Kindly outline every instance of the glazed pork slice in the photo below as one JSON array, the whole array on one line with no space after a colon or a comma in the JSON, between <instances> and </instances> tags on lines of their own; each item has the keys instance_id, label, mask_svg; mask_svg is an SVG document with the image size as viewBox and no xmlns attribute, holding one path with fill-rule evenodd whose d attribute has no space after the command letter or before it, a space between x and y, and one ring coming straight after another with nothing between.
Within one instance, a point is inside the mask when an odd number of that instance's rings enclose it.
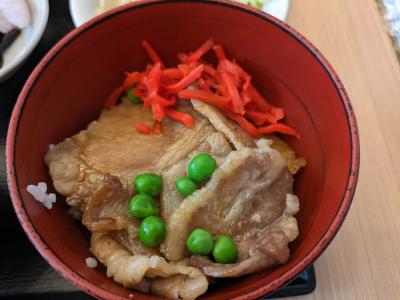
<instances>
[{"instance_id":1,"label":"glazed pork slice","mask_svg":"<svg viewBox=\"0 0 400 300\"><path fill-rule=\"evenodd\" d=\"M107 233L133 254L154 255L159 255L157 249L147 247L140 243L138 237L138 230L140 221L132 217L128 211L130 197L128 192L124 190L119 179L111 175L106 175L98 187L87 199L82 206L82 223L93 233Z\"/></svg>"},{"instance_id":2,"label":"glazed pork slice","mask_svg":"<svg viewBox=\"0 0 400 300\"><path fill-rule=\"evenodd\" d=\"M151 271L142 273L142 280L133 279L113 264L112 248L120 247L121 261L134 266L145 258L165 256L174 266L191 264L197 272L199 267L207 275L215 277L233 277L253 272L287 260L290 254L287 244L297 236L297 222L292 216L298 209L298 199L292 195L293 178L287 170L284 158L276 151L270 148L267 141L258 141L258 147L253 139L211 106L193 101L193 105L180 104L179 109L191 113L196 119L196 126L191 129L168 119L163 122L164 132L159 136L138 134L133 125L140 121L152 123L151 113L142 111L141 107L124 101L119 105L102 113L98 120L91 123L87 129L55 146L45 157L55 188L67 198L67 203L80 208L83 213L82 222L93 234L92 251L105 265L115 280L127 286L142 290L152 289L153 293L173 298L180 297L190 299L190 289L201 291L205 285L201 276L189 279L186 273L172 271L158 279L147 279L159 275ZM141 244L138 239L139 221L131 217L128 212L129 200L133 193L132 181L136 175L145 172L152 172L162 175L164 186L160 201L160 215L167 223L167 237L160 249L151 249ZM203 227L216 234L227 234L234 238L239 250L239 258L236 264L222 265L216 264L204 257L191 256L186 251L185 242L190 230L196 227ZM185 199L177 193L175 186L176 179L186 174L187 165L191 158L201 152L210 153L217 161L218 167L210 181L193 194ZM161 266L170 266L166 261ZM295 209L288 210L288 204ZM102 239L95 239L101 235Z\"/></svg>"},{"instance_id":3,"label":"glazed pork slice","mask_svg":"<svg viewBox=\"0 0 400 300\"><path fill-rule=\"evenodd\" d=\"M83 200L90 196L101 183L106 173L119 178L124 189L133 192L132 182L137 173L152 172L159 174L165 169L184 158L196 148L204 139L215 131L208 121L195 112L190 105L181 105L178 109L191 113L196 119L196 124L194 128L188 129L181 124L167 119L163 123L164 131L161 136L140 134L134 129L134 124L141 121L152 124L151 111L144 112L140 106L125 101L119 105L109 110L104 110L98 120L91 123L86 129L57 145L46 154L45 159L56 190L67 197L67 203L73 206L79 206Z\"/></svg>"},{"instance_id":4,"label":"glazed pork slice","mask_svg":"<svg viewBox=\"0 0 400 300\"><path fill-rule=\"evenodd\" d=\"M172 263L167 262L161 255L156 248L149 248L140 243L138 237L138 228L140 221L131 217L128 212L129 194L123 188L118 178L111 175L106 175L96 191L91 195L85 203L83 211L82 223L92 232L91 243L91 252L107 267L107 275L124 286L144 292L151 292L174 299L193 299L206 291L208 286L208 282L204 274L198 269L188 265L187 261Z\"/></svg>"},{"instance_id":5,"label":"glazed pork slice","mask_svg":"<svg viewBox=\"0 0 400 300\"><path fill-rule=\"evenodd\" d=\"M206 137L204 141L195 148L189 155L172 166L163 171L162 175L164 183L163 192L162 192L160 205L161 211L161 217L167 222L169 221L170 217L173 213L180 205L185 198L178 193L175 184L176 180L182 176L185 176L188 164L192 157L202 152L208 153L216 159L218 165L220 165L224 159L233 149L222 133L218 132L213 132Z\"/></svg>"},{"instance_id":6,"label":"glazed pork slice","mask_svg":"<svg viewBox=\"0 0 400 300\"><path fill-rule=\"evenodd\" d=\"M235 123L229 120L216 108L197 100L191 100L194 109L209 120L216 130L224 134L226 137L234 146L237 150L247 147L254 148L256 143L254 139L249 136L242 128ZM273 142L271 147L281 153L285 159L289 172L293 175L297 173L300 169L306 165L306 160L301 157L297 157L295 152L289 145L279 138L274 135L270 135L266 137Z\"/></svg>"},{"instance_id":7,"label":"glazed pork slice","mask_svg":"<svg viewBox=\"0 0 400 300\"><path fill-rule=\"evenodd\" d=\"M254 148L256 145L254 139L247 134L242 128L235 123L229 120L216 108L198 100L191 100L194 109L209 120L216 130L224 134L229 141L233 144L236 149L241 149L245 147L249 147Z\"/></svg>"},{"instance_id":8,"label":"glazed pork slice","mask_svg":"<svg viewBox=\"0 0 400 300\"><path fill-rule=\"evenodd\" d=\"M233 277L257 271L277 263L283 263L288 259L289 255L288 243L297 236L297 222L292 216L298 209L286 209L288 203L287 198L291 199L290 207L296 207L297 197L292 196L293 178L287 170L285 161L280 153L270 148L268 140L260 140L257 148L245 148L231 152L217 169L208 183L201 189L191 195L174 211L167 225L167 237L159 249L170 261L178 261L189 256L185 246L186 238L193 228L202 227L217 235L225 234L234 238L239 250L239 267L234 264L223 266L235 268L229 272L218 272L210 271L210 267L220 267L204 258L198 259L192 257L192 264L201 267L206 274L215 277Z\"/></svg>"},{"instance_id":9,"label":"glazed pork slice","mask_svg":"<svg viewBox=\"0 0 400 300\"><path fill-rule=\"evenodd\" d=\"M136 289L145 292L151 291L157 295L164 296L174 299L194 299L207 291L208 283L206 276L198 269L187 265L187 262L169 263L162 257L155 255L133 255L107 234L97 233L93 233L91 240L91 251L107 268L107 277L113 277L115 281L121 284L125 287Z\"/></svg>"},{"instance_id":10,"label":"glazed pork slice","mask_svg":"<svg viewBox=\"0 0 400 300\"><path fill-rule=\"evenodd\" d=\"M123 189L119 179L117 177L110 175L105 175L104 178L99 186L88 198L85 204L82 208L82 222L91 232L105 232L119 230L127 228L129 224L135 221L128 213L129 197L129 193Z\"/></svg>"},{"instance_id":11,"label":"glazed pork slice","mask_svg":"<svg viewBox=\"0 0 400 300\"><path fill-rule=\"evenodd\" d=\"M272 141L271 148L272 148L280 152L285 159L286 161L289 172L293 175L297 174L298 171L302 168L306 166L306 160L302 157L297 157L296 152L285 142L281 139L273 135L271 135L267 136L267 138Z\"/></svg>"},{"instance_id":12,"label":"glazed pork slice","mask_svg":"<svg viewBox=\"0 0 400 300\"><path fill-rule=\"evenodd\" d=\"M289 259L290 253L288 246L289 242L293 241L297 237L298 233L297 221L286 209L282 216L262 230L255 236L252 234L246 234L238 241L240 244L241 257L236 263L228 264L221 264L213 262L206 257L194 255L190 259L190 265L201 269L207 275L211 277L236 277L257 272L277 264L283 264ZM298 199L293 195L288 194L287 201L288 206L298 207Z\"/></svg>"},{"instance_id":13,"label":"glazed pork slice","mask_svg":"<svg viewBox=\"0 0 400 300\"><path fill-rule=\"evenodd\" d=\"M181 147L184 145L183 140L192 140L194 144L198 139L197 135L202 128L206 126L208 122L196 114L195 117L197 121L195 129L189 129L179 123L166 119L163 125L165 129L161 135L146 135L138 133L134 127L135 123L143 121L150 125L153 122L150 110L145 112L140 107L126 101L110 110L104 110L98 121L95 121L90 124L87 130L80 133L72 138L78 145L86 163L96 169L123 179L128 178L130 183L131 175L137 173L147 170L156 170L165 167L159 164L165 154L173 151L176 157L188 155L186 147ZM194 113L190 106L180 106L179 110L190 111L193 115ZM166 165L175 163L173 161L169 161Z\"/></svg>"},{"instance_id":14,"label":"glazed pork slice","mask_svg":"<svg viewBox=\"0 0 400 300\"><path fill-rule=\"evenodd\" d=\"M123 187L120 181L117 177L107 174L101 182L99 182L97 189L92 192L82 206L83 214L82 222L91 232L111 232L111 236L127 249L133 253L148 254L157 254L159 252L144 246L138 242L138 228L140 222L136 219L131 217L128 211L130 196L129 192ZM184 199L177 191L175 185L175 180L186 174L187 165L191 158L200 152L205 152L210 153L217 159L218 163L222 162L225 156L233 150L223 135L218 132L213 132L209 135L204 137L204 141L199 144L189 155L162 173L164 186L160 201L160 211L162 219L167 222L170 216Z\"/></svg>"}]
</instances>

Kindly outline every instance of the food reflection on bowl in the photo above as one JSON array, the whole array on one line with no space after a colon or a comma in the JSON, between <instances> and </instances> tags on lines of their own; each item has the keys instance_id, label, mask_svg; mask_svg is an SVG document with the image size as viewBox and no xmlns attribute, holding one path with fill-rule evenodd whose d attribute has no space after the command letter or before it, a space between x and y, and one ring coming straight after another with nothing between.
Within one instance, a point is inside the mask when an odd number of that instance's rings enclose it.
<instances>
[{"instance_id":1,"label":"food reflection on bowl","mask_svg":"<svg viewBox=\"0 0 400 300\"><path fill-rule=\"evenodd\" d=\"M202 297L211 299L240 297L244 296L254 298L273 291L299 274L322 252L339 228L348 209L354 192L358 170L358 141L355 121L350 105L340 81L321 55L297 33L286 25L259 12L223 1L191 2L179 2L147 1L118 9L96 19L69 35L52 50L31 76L17 103L7 142L7 160L10 189L14 206L27 233L37 248L53 267L79 287L96 296L107 298L129 297L130 293L139 299L152 297L124 288L107 277L101 268L90 269L85 266L85 259L91 255L85 233L69 215L61 200L50 210L45 209L26 192L26 185L40 181L51 182L42 159L48 150L48 144L57 144L83 129L98 116L109 93L123 80L124 72L143 69L148 59L141 47L142 39L150 39L168 66L177 64L175 54L180 51L187 52L194 49L211 35L252 75L254 84L277 106L285 108L287 124L293 125L302 134L300 139L285 139L297 154L306 158L308 165L296 177L295 192L300 198L301 211L296 215L299 226L299 237L290 245L291 257L285 264L248 276L232 280L234 284L227 286L217 285ZM134 106L124 103L103 114L97 124L89 126L100 128L99 135L113 129L101 119L112 120L111 112L118 109L127 114ZM127 167L118 155L125 150L118 147L112 148L112 143L103 143L98 149L103 152L108 146L114 153L113 161ZM94 138L96 134L89 129L80 141ZM179 260L182 254L179 250L169 253L173 260ZM224 169L223 164L219 164L210 182ZM55 185L58 190L68 188L67 184ZM102 163L105 167L114 165L103 159ZM60 150L62 143L49 152ZM84 149L93 152L93 144ZM135 133L134 120L130 131ZM154 149L157 164L157 153L160 147ZM71 162L65 162L66 172Z\"/></svg>"}]
</instances>

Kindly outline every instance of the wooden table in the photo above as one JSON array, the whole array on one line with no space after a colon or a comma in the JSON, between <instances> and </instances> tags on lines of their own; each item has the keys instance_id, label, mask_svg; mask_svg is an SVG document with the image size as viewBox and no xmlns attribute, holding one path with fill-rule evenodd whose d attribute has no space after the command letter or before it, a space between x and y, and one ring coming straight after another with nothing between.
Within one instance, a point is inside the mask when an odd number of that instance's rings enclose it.
<instances>
[{"instance_id":1,"label":"wooden table","mask_svg":"<svg viewBox=\"0 0 400 300\"><path fill-rule=\"evenodd\" d=\"M322 51L344 82L354 107L359 127L361 143L361 168L356 195L348 216L338 235L327 250L316 263L317 289L313 294L292 299L400 299L400 136L400 66L374 0L292 0L288 23L302 33Z\"/></svg>"}]
</instances>

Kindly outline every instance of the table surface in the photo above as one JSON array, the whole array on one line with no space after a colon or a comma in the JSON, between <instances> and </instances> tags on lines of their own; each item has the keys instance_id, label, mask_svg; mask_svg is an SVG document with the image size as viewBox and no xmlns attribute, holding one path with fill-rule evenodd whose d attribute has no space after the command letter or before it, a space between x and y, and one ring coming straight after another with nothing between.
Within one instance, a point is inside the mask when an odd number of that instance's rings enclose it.
<instances>
[{"instance_id":1,"label":"table surface","mask_svg":"<svg viewBox=\"0 0 400 300\"><path fill-rule=\"evenodd\" d=\"M288 23L302 33L323 52L343 81L355 110L360 133L361 147L361 167L356 195L348 216L338 235L327 250L316 263L317 287L313 294L307 296L292 298L297 300L310 299L400 299L400 161L398 157L400 153L400 65L395 54L374 0L292 0Z\"/></svg>"}]
</instances>

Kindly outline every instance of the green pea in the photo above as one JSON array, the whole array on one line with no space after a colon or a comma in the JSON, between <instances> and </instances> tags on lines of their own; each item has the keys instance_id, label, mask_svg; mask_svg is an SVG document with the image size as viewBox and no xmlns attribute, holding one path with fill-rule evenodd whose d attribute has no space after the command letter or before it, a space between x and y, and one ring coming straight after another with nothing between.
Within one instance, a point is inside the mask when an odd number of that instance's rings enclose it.
<instances>
[{"instance_id":1,"label":"green pea","mask_svg":"<svg viewBox=\"0 0 400 300\"><path fill-rule=\"evenodd\" d=\"M236 260L238 255L238 251L234 241L229 237L224 235L217 237L214 243L214 247L212 251L212 252L215 262L225 264L232 263Z\"/></svg>"},{"instance_id":2,"label":"green pea","mask_svg":"<svg viewBox=\"0 0 400 300\"><path fill-rule=\"evenodd\" d=\"M212 234L205 230L200 228L197 228L192 231L187 240L186 244L189 251L194 254L205 255L209 254L212 251L213 247L213 238Z\"/></svg>"},{"instance_id":3,"label":"green pea","mask_svg":"<svg viewBox=\"0 0 400 300\"><path fill-rule=\"evenodd\" d=\"M158 196L161 192L163 185L162 178L159 176L155 174L151 173L146 173L139 175L135 178L134 183L134 185L136 192L140 193L144 193L154 197Z\"/></svg>"},{"instance_id":4,"label":"green pea","mask_svg":"<svg viewBox=\"0 0 400 300\"><path fill-rule=\"evenodd\" d=\"M176 187L178 191L182 196L186 197L192 194L197 188L197 184L187 176L183 176L179 178L178 178L176 182Z\"/></svg>"},{"instance_id":5,"label":"green pea","mask_svg":"<svg viewBox=\"0 0 400 300\"><path fill-rule=\"evenodd\" d=\"M134 94L133 90L131 87L127 92L127 96L130 101L135 104L141 104L142 102L141 98Z\"/></svg>"},{"instance_id":6,"label":"green pea","mask_svg":"<svg viewBox=\"0 0 400 300\"><path fill-rule=\"evenodd\" d=\"M149 247L154 247L161 243L166 235L166 225L164 221L157 217L153 216L146 217L141 223L139 230L139 239L141 243Z\"/></svg>"},{"instance_id":7,"label":"green pea","mask_svg":"<svg viewBox=\"0 0 400 300\"><path fill-rule=\"evenodd\" d=\"M206 153L201 153L197 155L196 155L190 162L188 166L188 173L191 179L192 179L198 182L205 180L211 177L217 166L215 159L213 157Z\"/></svg>"},{"instance_id":8,"label":"green pea","mask_svg":"<svg viewBox=\"0 0 400 300\"><path fill-rule=\"evenodd\" d=\"M153 216L157 215L158 212L158 208L156 203L152 197L148 195L143 193L140 193L131 198L131 200L129 206L129 211L132 216L136 218L142 219L147 217L149 216Z\"/></svg>"}]
</instances>

